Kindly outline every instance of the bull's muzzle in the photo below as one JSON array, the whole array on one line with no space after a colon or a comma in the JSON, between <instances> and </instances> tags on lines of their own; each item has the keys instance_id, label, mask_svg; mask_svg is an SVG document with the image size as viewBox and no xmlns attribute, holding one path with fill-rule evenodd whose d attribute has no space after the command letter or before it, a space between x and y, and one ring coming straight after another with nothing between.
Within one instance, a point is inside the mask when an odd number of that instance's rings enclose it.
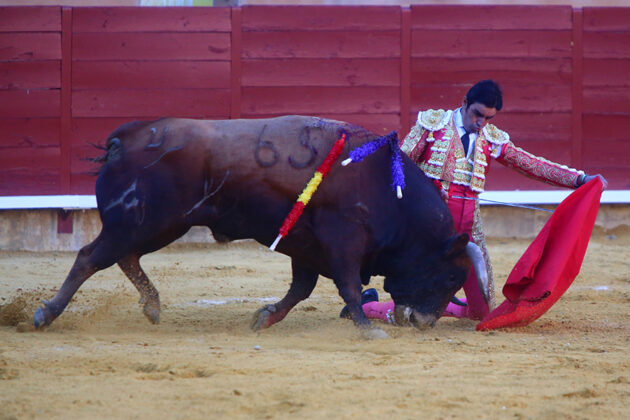
<instances>
[{"instance_id":1,"label":"bull's muzzle","mask_svg":"<svg viewBox=\"0 0 630 420\"><path fill-rule=\"evenodd\" d=\"M420 330L425 330L434 326L438 318L436 315L430 314L423 314L408 306L402 305L396 305L394 309L394 315L393 320L396 325L403 326L412 326Z\"/></svg>"}]
</instances>

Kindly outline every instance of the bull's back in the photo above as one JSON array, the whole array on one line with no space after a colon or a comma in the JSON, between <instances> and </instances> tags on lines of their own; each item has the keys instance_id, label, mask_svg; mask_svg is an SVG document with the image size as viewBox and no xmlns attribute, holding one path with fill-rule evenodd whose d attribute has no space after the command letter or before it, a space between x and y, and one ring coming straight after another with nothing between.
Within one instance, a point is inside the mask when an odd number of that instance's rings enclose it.
<instances>
[{"instance_id":1,"label":"bull's back","mask_svg":"<svg viewBox=\"0 0 630 420\"><path fill-rule=\"evenodd\" d=\"M118 222L124 218L127 224L158 219L181 220L181 214L194 215L195 206L211 206L216 214L232 209L240 210L246 216L252 208L260 210L252 215L261 216L260 209L284 209L295 200L342 133L348 133L348 149L376 136L368 131L340 122L304 116L288 116L270 119L244 120L200 120L168 118L155 121L122 125L108 139L108 157L97 182L97 198L102 215ZM141 206L141 210L133 209L132 205Z\"/></svg>"}]
</instances>

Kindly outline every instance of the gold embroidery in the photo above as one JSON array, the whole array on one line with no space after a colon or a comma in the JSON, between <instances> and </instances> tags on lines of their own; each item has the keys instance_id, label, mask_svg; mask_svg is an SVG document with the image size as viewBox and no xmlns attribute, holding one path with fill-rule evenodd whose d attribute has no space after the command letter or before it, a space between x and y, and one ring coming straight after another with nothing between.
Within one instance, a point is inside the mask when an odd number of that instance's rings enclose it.
<instances>
[{"instance_id":1,"label":"gold embroidery","mask_svg":"<svg viewBox=\"0 0 630 420\"><path fill-rule=\"evenodd\" d=\"M423 162L421 162L419 166L426 175L432 178L436 179L440 179L442 174L441 167L439 167Z\"/></svg>"},{"instance_id":2,"label":"gold embroidery","mask_svg":"<svg viewBox=\"0 0 630 420\"><path fill-rule=\"evenodd\" d=\"M418 118L418 124L427 129L431 131L436 131L441 129L447 124L450 119L451 111L446 111L442 109L437 110L427 110L419 113Z\"/></svg>"},{"instance_id":3,"label":"gold embroidery","mask_svg":"<svg viewBox=\"0 0 630 420\"><path fill-rule=\"evenodd\" d=\"M510 139L508 133L499 129L495 126L491 124L487 124L483 129L483 133L488 141L493 144L498 144L498 145L507 143Z\"/></svg>"},{"instance_id":4,"label":"gold embroidery","mask_svg":"<svg viewBox=\"0 0 630 420\"><path fill-rule=\"evenodd\" d=\"M410 132L405 138L402 145L401 144L401 149L405 154L409 155L413 150L416 146L420 140L424 132L423 128L417 126L413 126Z\"/></svg>"},{"instance_id":5,"label":"gold embroidery","mask_svg":"<svg viewBox=\"0 0 630 420\"><path fill-rule=\"evenodd\" d=\"M535 156L514 145L511 141L505 148L502 156L497 159L502 164L515 169L525 175L548 183L552 185L573 188L578 175L582 174L583 172L569 167L552 162L540 157Z\"/></svg>"}]
</instances>

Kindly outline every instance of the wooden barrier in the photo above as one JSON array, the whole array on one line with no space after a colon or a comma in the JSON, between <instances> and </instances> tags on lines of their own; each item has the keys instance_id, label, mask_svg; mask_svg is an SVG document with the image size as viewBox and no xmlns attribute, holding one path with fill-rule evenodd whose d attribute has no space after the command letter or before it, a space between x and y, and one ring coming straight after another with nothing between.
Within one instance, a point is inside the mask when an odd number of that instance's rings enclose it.
<instances>
[{"instance_id":1,"label":"wooden barrier","mask_svg":"<svg viewBox=\"0 0 630 420\"><path fill-rule=\"evenodd\" d=\"M503 86L505 107L495 120L517 144L539 156L608 176L611 189L630 189L625 166L630 150L627 134L630 130L630 8L573 8L566 6L392 6L306 6L222 8L160 8L0 7L0 195L93 194L95 166L84 159L102 153L89 143L102 144L111 131L125 121L172 116L200 118L253 118L298 113L350 121L383 134L396 129L403 136L414 122L418 109L457 107L473 81L494 77ZM493 163L488 190L536 190L548 188Z\"/></svg>"}]
</instances>

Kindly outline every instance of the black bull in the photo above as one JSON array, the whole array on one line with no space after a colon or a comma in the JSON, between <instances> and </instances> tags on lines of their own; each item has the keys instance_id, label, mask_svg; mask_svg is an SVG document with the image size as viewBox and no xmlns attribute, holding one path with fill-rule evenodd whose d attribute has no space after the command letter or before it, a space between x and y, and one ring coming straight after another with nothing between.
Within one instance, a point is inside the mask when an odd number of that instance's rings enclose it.
<instances>
[{"instance_id":1,"label":"black bull","mask_svg":"<svg viewBox=\"0 0 630 420\"><path fill-rule=\"evenodd\" d=\"M218 242L249 238L270 246L296 199L338 138L345 133L347 138L341 157L321 184L289 235L280 241L276 250L292 258L292 283L285 297L273 305L267 305L256 312L252 325L254 329L266 328L283 319L292 308L311 294L319 275L333 279L356 325L375 336L385 333L372 327L360 307L361 284L367 284L372 275L385 275L385 288L396 302L396 319L421 327L433 325L451 298L464 283L471 263L467 253L468 235L456 235L449 212L438 191L424 174L404 155L403 159L406 188L402 199L397 198L391 187L390 152L384 147L361 162L342 167L339 163L354 147L379 137L359 127L340 122L310 117L288 116L272 119L211 121L167 118L156 121L124 124L112 133L106 143L107 151L96 184L97 203L103 226L97 238L79 251L74 265L56 296L37 310L34 319L35 327L47 325L60 315L82 283L94 273L117 263L140 293L145 315L154 323L159 322L160 304L158 292L140 266L139 259L142 255L158 250L185 234L193 226L208 226Z\"/></svg>"}]
</instances>

